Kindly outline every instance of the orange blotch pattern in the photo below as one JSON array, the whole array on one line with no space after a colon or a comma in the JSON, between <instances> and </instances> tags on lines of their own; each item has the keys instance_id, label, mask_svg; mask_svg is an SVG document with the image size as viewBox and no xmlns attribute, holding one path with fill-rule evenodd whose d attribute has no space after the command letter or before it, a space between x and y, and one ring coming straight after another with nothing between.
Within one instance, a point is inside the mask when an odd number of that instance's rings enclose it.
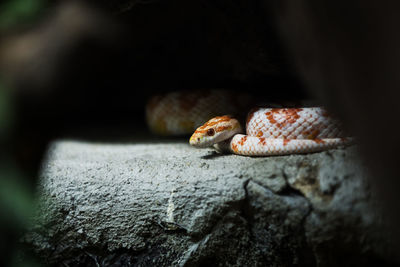
<instances>
[{"instance_id":1,"label":"orange blotch pattern","mask_svg":"<svg viewBox=\"0 0 400 267\"><path fill-rule=\"evenodd\" d=\"M266 145L266 143L265 138L259 138L259 144L262 145Z\"/></svg>"},{"instance_id":2,"label":"orange blotch pattern","mask_svg":"<svg viewBox=\"0 0 400 267\"><path fill-rule=\"evenodd\" d=\"M243 146L247 139L247 136L243 136L238 142L239 145Z\"/></svg>"},{"instance_id":3,"label":"orange blotch pattern","mask_svg":"<svg viewBox=\"0 0 400 267\"><path fill-rule=\"evenodd\" d=\"M178 100L179 105L182 110L187 111L191 110L202 98L204 98L208 97L211 93L211 91L209 90L198 90L200 91L195 91L191 93L185 93L179 94L178 98L179 102Z\"/></svg>"},{"instance_id":4,"label":"orange blotch pattern","mask_svg":"<svg viewBox=\"0 0 400 267\"><path fill-rule=\"evenodd\" d=\"M232 151L237 152L238 150L238 148L236 144L235 143L231 143L231 147Z\"/></svg>"},{"instance_id":5,"label":"orange blotch pattern","mask_svg":"<svg viewBox=\"0 0 400 267\"><path fill-rule=\"evenodd\" d=\"M219 126L218 127L217 126L215 130L217 133L220 132L231 129L233 127L231 126Z\"/></svg>"},{"instance_id":6,"label":"orange blotch pattern","mask_svg":"<svg viewBox=\"0 0 400 267\"><path fill-rule=\"evenodd\" d=\"M292 140L289 139L283 139L283 145L285 146Z\"/></svg>"},{"instance_id":7,"label":"orange blotch pattern","mask_svg":"<svg viewBox=\"0 0 400 267\"><path fill-rule=\"evenodd\" d=\"M307 139L314 139L320 134L320 130L318 129L316 129L312 131L304 131L303 134L306 138Z\"/></svg>"},{"instance_id":8,"label":"orange blotch pattern","mask_svg":"<svg viewBox=\"0 0 400 267\"><path fill-rule=\"evenodd\" d=\"M281 129L289 124L292 124L296 122L300 117L301 116L297 113L299 112L303 110L304 109L298 108L282 108L284 109L278 108L274 108L264 114L268 117L267 118L271 124L276 124L277 128ZM283 117L283 118L282 122L278 123L275 117Z\"/></svg>"},{"instance_id":9,"label":"orange blotch pattern","mask_svg":"<svg viewBox=\"0 0 400 267\"><path fill-rule=\"evenodd\" d=\"M205 133L209 128L214 126L222 122L224 122L228 121L232 119L230 116L218 116L220 117L216 117L211 120L210 120L196 130L197 133Z\"/></svg>"}]
</instances>

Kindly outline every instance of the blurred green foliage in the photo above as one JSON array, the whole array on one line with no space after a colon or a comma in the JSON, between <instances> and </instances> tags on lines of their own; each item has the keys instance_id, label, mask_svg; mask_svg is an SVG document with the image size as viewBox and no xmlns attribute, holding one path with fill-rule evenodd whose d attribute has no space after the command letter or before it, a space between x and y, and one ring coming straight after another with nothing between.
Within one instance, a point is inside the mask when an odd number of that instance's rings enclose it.
<instances>
[{"instance_id":1,"label":"blurred green foliage","mask_svg":"<svg viewBox=\"0 0 400 267\"><path fill-rule=\"evenodd\" d=\"M33 20L38 17L38 16L44 8L47 0L9 0L0 4L0 30L2 31L7 30L13 27L21 24L25 24Z\"/></svg>"},{"instance_id":2,"label":"blurred green foliage","mask_svg":"<svg viewBox=\"0 0 400 267\"><path fill-rule=\"evenodd\" d=\"M35 203L31 186L25 174L16 165L12 156L7 149L4 148L10 141L14 119L13 91L9 89L0 78L0 146L4 149L0 149L0 215L0 246L1 250L0 263L4 266L39 266L36 260L30 256L26 255L25 251L17 241L25 229L31 225L35 209Z\"/></svg>"},{"instance_id":3,"label":"blurred green foliage","mask_svg":"<svg viewBox=\"0 0 400 267\"><path fill-rule=\"evenodd\" d=\"M25 183L22 173L19 172L17 167L10 163L14 160L7 154L2 156L2 161L0 165L0 211L4 214L8 214L8 216L4 216L0 221L0 225L6 222L10 223L14 223L18 222L18 225L27 220L31 210L31 202L30 195L27 189L30 188ZM8 140L8 135L11 134L10 129L12 126L14 118L13 113L12 91L8 89L4 82L0 78L0 143L5 144Z\"/></svg>"},{"instance_id":4,"label":"blurred green foliage","mask_svg":"<svg viewBox=\"0 0 400 267\"><path fill-rule=\"evenodd\" d=\"M34 207L34 203L30 186L24 178L23 174L19 172L17 168L10 163L5 166L3 162L0 171L0 188L0 212L7 215L0 220L0 224L5 224L12 225L12 227L24 227L28 226L33 214Z\"/></svg>"},{"instance_id":5,"label":"blurred green foliage","mask_svg":"<svg viewBox=\"0 0 400 267\"><path fill-rule=\"evenodd\" d=\"M26 177L26 175L16 164L12 154L8 149L4 149L6 146L10 148L9 144L11 140L14 124L16 120L15 115L14 90L6 84L7 77L0 73L0 148L0 185L0 226L0 255L0 264L7 266L38 266L36 260L27 255L18 242L19 238L23 232L32 222L31 220L35 210L35 202L33 197L31 185L28 179L32 180L32 177ZM0 33L8 33L21 26L29 25L37 20L45 7L47 0L8 0L0 2Z\"/></svg>"}]
</instances>

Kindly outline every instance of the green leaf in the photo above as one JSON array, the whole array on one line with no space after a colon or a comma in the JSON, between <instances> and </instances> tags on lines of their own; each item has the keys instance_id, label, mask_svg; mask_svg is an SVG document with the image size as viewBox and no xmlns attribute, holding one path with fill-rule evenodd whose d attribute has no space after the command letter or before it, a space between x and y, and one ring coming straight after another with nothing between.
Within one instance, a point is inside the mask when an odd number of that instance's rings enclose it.
<instances>
[{"instance_id":1,"label":"green leaf","mask_svg":"<svg viewBox=\"0 0 400 267\"><path fill-rule=\"evenodd\" d=\"M45 5L45 0L9 0L4 3L0 5L0 30L4 30L18 25L26 23L31 20L38 16L38 15L43 9Z\"/></svg>"}]
</instances>

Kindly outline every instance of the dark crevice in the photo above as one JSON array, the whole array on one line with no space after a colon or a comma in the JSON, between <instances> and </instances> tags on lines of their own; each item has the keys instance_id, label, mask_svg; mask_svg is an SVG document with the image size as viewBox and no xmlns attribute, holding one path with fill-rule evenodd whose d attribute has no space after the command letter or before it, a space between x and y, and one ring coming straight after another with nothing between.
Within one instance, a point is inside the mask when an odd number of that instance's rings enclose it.
<instances>
[{"instance_id":1,"label":"dark crevice","mask_svg":"<svg viewBox=\"0 0 400 267\"><path fill-rule=\"evenodd\" d=\"M306 198L306 196L300 191L292 187L288 184L287 185L287 186L282 189L282 190L275 194L282 196L295 196L293 195L300 196Z\"/></svg>"},{"instance_id":2,"label":"dark crevice","mask_svg":"<svg viewBox=\"0 0 400 267\"><path fill-rule=\"evenodd\" d=\"M298 233L302 234L302 240L304 240L304 245L303 247L305 251L309 251L312 250L312 246L309 244L307 239L305 225L307 218L314 212L314 208L312 204L308 198L304 195L304 193L297 189L292 187L288 181L288 179L287 175L283 172L283 176L287 185L285 188L279 195L283 195L286 196L291 195L295 195L300 196L305 199L308 205L308 209L306 214L304 215L299 224L299 226ZM317 265L317 261L315 253L314 252L312 253L308 253L309 255L311 254L313 258L312 260L313 264L309 266L315 266Z\"/></svg>"},{"instance_id":3,"label":"dark crevice","mask_svg":"<svg viewBox=\"0 0 400 267\"><path fill-rule=\"evenodd\" d=\"M247 228L251 239L255 241L256 237L253 233L253 222L254 214L250 214L252 213L249 208L249 194L247 188L248 184L250 181L269 191L274 194L284 197L292 197L299 196L305 199L308 205L307 206L308 208L306 214L302 218L298 225L292 230L294 235L301 235L301 243L298 248L299 250L297 255L299 256L301 262L306 266L315 266L317 265L315 257L311 247L308 243L307 238L305 234L305 221L310 215L313 211L313 207L311 203L304 194L300 191L296 189L289 186L287 182L287 178L285 176L285 180L287 185L284 190L277 193L266 187L256 182L251 179L246 180L244 184L245 196L245 203L242 207L242 216L246 219L247 223ZM283 241L279 244L284 245L285 241ZM288 262L289 266L291 264ZM287 241L290 243L290 240Z\"/></svg>"}]
</instances>

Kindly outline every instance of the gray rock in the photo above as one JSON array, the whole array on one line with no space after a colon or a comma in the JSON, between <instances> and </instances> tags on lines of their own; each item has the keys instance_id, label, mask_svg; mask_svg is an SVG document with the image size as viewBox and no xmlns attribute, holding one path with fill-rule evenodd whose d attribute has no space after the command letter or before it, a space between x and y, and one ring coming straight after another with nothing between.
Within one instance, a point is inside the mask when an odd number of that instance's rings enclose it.
<instances>
[{"instance_id":1,"label":"gray rock","mask_svg":"<svg viewBox=\"0 0 400 267\"><path fill-rule=\"evenodd\" d=\"M52 144L43 165L38 193L40 201L35 223L22 239L27 244L48 263L81 264L93 265L184 266L208 265L229 266L289 266L293 265L310 266L317 265L321 266L377 263L386 264L395 262L391 244L374 196L370 190L365 167L357 157L356 147L341 148L315 154L257 158L218 154L210 149L199 150L190 147L184 142L121 144L102 144L68 141L59 141Z\"/></svg>"}]
</instances>

